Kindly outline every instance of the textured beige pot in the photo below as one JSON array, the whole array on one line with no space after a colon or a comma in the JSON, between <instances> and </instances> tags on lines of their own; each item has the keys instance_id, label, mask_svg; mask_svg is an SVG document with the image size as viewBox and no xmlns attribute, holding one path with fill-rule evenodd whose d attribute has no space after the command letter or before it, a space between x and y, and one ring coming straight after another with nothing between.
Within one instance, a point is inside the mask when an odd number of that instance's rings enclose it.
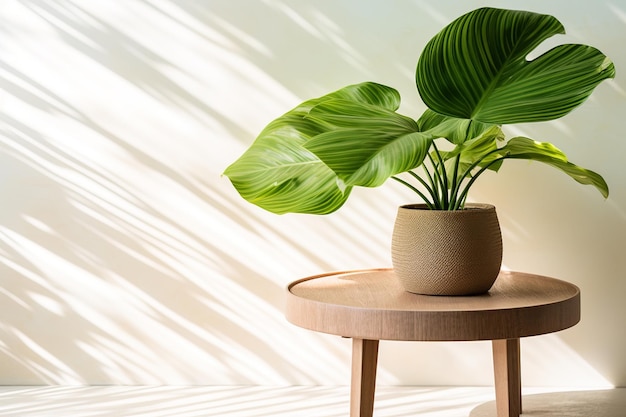
<instances>
[{"instance_id":1,"label":"textured beige pot","mask_svg":"<svg viewBox=\"0 0 626 417\"><path fill-rule=\"evenodd\" d=\"M399 207L392 237L392 261L395 274L407 291L415 293L431 295L471 295L485 293L491 288L500 270L502 258L502 241L500 227L494 206L486 204L473 204L467 203L464 210L450 211L430 210L423 204L406 205Z\"/></svg>"}]
</instances>

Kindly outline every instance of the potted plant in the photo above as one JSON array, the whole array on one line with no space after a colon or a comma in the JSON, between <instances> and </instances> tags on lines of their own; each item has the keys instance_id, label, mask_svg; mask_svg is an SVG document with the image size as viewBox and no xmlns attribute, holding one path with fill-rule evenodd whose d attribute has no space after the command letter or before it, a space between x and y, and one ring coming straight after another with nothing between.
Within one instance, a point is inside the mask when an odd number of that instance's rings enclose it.
<instances>
[{"instance_id":1,"label":"potted plant","mask_svg":"<svg viewBox=\"0 0 626 417\"><path fill-rule=\"evenodd\" d=\"M614 65L604 54L590 46L574 44L560 45L531 60L526 58L545 39L565 32L562 25L555 17L525 11L480 8L457 18L428 42L418 60L416 72L416 87L428 109L416 120L398 113L400 95L394 88L372 82L351 85L319 98L308 100L268 124L246 152L224 171L244 199L277 214L289 212L320 214L333 212L342 206L355 186L378 187L390 178L414 191L423 203L400 207L395 225L392 252L394 270L409 291L432 294L467 294L487 291L498 275L502 254L500 231L493 206L466 204L469 189L485 170L497 171L506 159L524 159L542 162L562 171L580 183L595 186L605 198L609 187L600 175L569 162L564 153L551 144L524 137L505 138L502 126L508 124L554 120L567 114L583 102L602 80L615 77ZM443 277L433 284L411 284L407 274L423 271L424 278ZM433 217L443 216L443 220L429 219L427 227L413 218L422 215ZM470 215L469 226L456 227L458 215ZM448 284L454 276L466 283L459 289L450 289ZM458 253L467 257L452 266L442 264ZM486 236L475 236L486 227L490 230ZM405 228L417 223L421 225L415 230ZM476 220L484 212L488 213L484 220ZM420 239L424 246L417 248Z\"/></svg>"}]
</instances>

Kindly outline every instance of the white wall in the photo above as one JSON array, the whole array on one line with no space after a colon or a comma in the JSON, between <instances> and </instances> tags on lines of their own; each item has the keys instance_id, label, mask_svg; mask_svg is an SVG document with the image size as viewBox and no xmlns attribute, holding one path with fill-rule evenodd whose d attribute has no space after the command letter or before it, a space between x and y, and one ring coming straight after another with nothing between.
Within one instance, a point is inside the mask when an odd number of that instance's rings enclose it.
<instances>
[{"instance_id":1,"label":"white wall","mask_svg":"<svg viewBox=\"0 0 626 417\"><path fill-rule=\"evenodd\" d=\"M414 88L413 72L417 57L427 40L458 15L484 5L526 9L556 15L569 31L562 42L584 42L598 47L616 62L618 78L602 84L584 106L558 122L516 127L513 132L556 143L577 163L602 173L612 189L607 202L592 188L579 185L558 172L532 163L510 162L499 174L482 178L472 198L497 205L504 233L506 267L558 277L582 287L584 319L572 330L522 341L525 385L626 385L626 335L624 331L626 279L625 82L626 1L429 1L268 0L152 1L4 0L0 6L0 144L0 384L80 383L109 384L346 384L349 377L349 340L312 333L287 324L281 312L285 285L296 278L328 271L390 265L389 243L396 207L414 198L391 182L376 190L357 190L342 211L325 217L269 214L243 201L221 173L252 141L262 126L303 100L329 92L346 85L371 79L400 89L404 100L402 112L417 117L424 108ZM380 384L490 384L492 380L489 343L429 344L384 342L381 346Z\"/></svg>"}]
</instances>

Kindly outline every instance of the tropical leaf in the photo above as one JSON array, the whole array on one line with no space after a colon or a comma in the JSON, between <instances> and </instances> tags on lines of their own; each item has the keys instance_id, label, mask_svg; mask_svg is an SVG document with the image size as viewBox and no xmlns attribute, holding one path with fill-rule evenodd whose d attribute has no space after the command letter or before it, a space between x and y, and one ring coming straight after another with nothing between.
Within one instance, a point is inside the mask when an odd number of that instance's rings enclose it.
<instances>
[{"instance_id":1,"label":"tropical leaf","mask_svg":"<svg viewBox=\"0 0 626 417\"><path fill-rule=\"evenodd\" d=\"M335 124L320 118L306 117L313 108L327 101L339 100L343 102L375 107L391 112L399 107L400 97L396 90L379 84L368 82L347 87L322 97L306 101L269 124L259 135L245 153L228 167L224 172L244 199L269 211L279 214L290 212L317 214L325 214L335 211L344 204L350 193L352 187L347 185L324 163L313 153L303 146L313 138L324 133L338 128Z\"/></svg>"},{"instance_id":2,"label":"tropical leaf","mask_svg":"<svg viewBox=\"0 0 626 417\"><path fill-rule=\"evenodd\" d=\"M615 76L614 64L596 48L584 45L560 45L529 62L526 57L541 43L554 35L564 33L564 28L555 17L530 12L487 8L480 8L460 17L447 26L427 44L419 59L416 72L416 81L419 92L425 104L435 112L449 116L495 124L503 124L551 120L564 116L584 101L601 81Z\"/></svg>"},{"instance_id":3,"label":"tropical leaf","mask_svg":"<svg viewBox=\"0 0 626 417\"><path fill-rule=\"evenodd\" d=\"M578 182L585 185L592 185L599 190L602 195L607 198L609 194L608 186L604 179L598 174L593 171L583 168L569 162L565 154L552 144L544 142L538 142L525 137L516 137L509 140L505 146L501 147L498 153L499 157L507 159L523 159L541 162L549 165L562 171Z\"/></svg>"},{"instance_id":4,"label":"tropical leaf","mask_svg":"<svg viewBox=\"0 0 626 417\"><path fill-rule=\"evenodd\" d=\"M514 138L499 149L497 144L504 139L500 126L504 124L552 120L565 115L582 103L602 80L616 76L613 63L597 49L583 45L560 45L532 60L526 59L544 40L565 32L560 22L551 16L522 11L482 8L460 17L447 26L426 45L417 65L416 80L419 93L428 109L417 122L397 113L400 103L400 94L392 88L370 82L349 86L328 95L305 102L270 123L260 134L249 149L224 172L245 199L275 213L291 212L325 214L336 210L344 204L354 186L377 187L391 177L408 186L424 199L432 197L432 208L457 209L462 206L473 183L487 169L498 170L504 159L525 159L543 162L561 170L580 183L594 185L606 198L609 189L600 175L570 163L562 152L549 143L539 143L527 138ZM436 138L445 138L455 146L451 150L441 151L435 145ZM419 188L396 176L408 171ZM412 170L425 163L424 179Z\"/></svg>"},{"instance_id":5,"label":"tropical leaf","mask_svg":"<svg viewBox=\"0 0 626 417\"><path fill-rule=\"evenodd\" d=\"M456 146L453 150L446 152L438 152L445 163L445 171L448 176L448 182L452 187L452 184L457 184L471 176L471 171L475 169L484 167L494 171L498 171L503 161L493 161L497 158L492 156L498 149L498 143L504 140L504 134L499 126L493 125L478 136L473 139ZM456 172L456 181L454 181L454 173ZM453 167L458 164L458 169Z\"/></svg>"},{"instance_id":6,"label":"tropical leaf","mask_svg":"<svg viewBox=\"0 0 626 417\"><path fill-rule=\"evenodd\" d=\"M495 124L483 123L478 121L447 116L435 112L429 109L427 109L418 120L418 127L421 132L429 131L433 136L445 138L452 143L458 145L478 137Z\"/></svg>"},{"instance_id":7,"label":"tropical leaf","mask_svg":"<svg viewBox=\"0 0 626 417\"><path fill-rule=\"evenodd\" d=\"M312 109L308 117L322 123L331 123L339 128L317 136L306 143L305 147L314 153L327 165L348 185L375 187L381 185L392 175L412 169L421 164L432 141L432 136L420 133L416 122L409 118L383 108L351 103L340 100L333 100L321 104Z\"/></svg>"}]
</instances>

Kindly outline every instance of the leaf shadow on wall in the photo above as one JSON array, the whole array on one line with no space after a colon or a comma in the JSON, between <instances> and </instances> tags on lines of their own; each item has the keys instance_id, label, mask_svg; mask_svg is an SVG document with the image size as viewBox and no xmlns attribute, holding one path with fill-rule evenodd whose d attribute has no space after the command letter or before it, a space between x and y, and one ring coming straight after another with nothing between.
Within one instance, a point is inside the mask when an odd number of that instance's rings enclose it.
<instances>
[{"instance_id":1,"label":"leaf shadow on wall","mask_svg":"<svg viewBox=\"0 0 626 417\"><path fill-rule=\"evenodd\" d=\"M405 197L390 187L369 200L354 194L349 204L367 203L367 211L352 209L321 219L287 216L277 219L245 204L219 175L227 162L188 167L174 161L179 156L151 148L151 137L140 129L121 131L108 125L105 117L78 104L86 101L65 95L62 85L50 85L24 73L21 67L2 61L0 71L4 93L42 117L31 120L2 114L2 166L5 172L2 194L13 197L0 212L0 317L0 367L1 383L236 384L299 384L347 382L349 354L346 343L291 327L281 312L286 282L296 278L293 271L316 273L342 266L342 255L356 264L369 265L385 248L392 206ZM172 51L131 36L131 28L113 24L109 9L95 12L79 0L22 1L30 16L55 33L67 49L112 77L94 76L94 82L113 80L143 94L145 102L185 112L185 122L196 125L207 139L191 152L210 156L215 153L234 154L252 141L252 128L244 125L238 115L223 110L219 75L227 74L235 95L262 97L260 102L239 104L243 112L265 104L286 110L304 97L327 92L327 87L370 79L407 78L407 91L415 94L411 78L414 53L406 54L408 62L382 62L377 55L389 48L418 51L431 32L425 29L404 45L377 45L376 20L384 18L385 7L332 10L328 3L300 5L297 11L289 2L248 2L244 11L238 2L135 1L140 23L153 18L177 28L173 39L195 39L210 45L212 54L203 59L219 81L200 83L204 88L195 91L182 81L201 77L178 62ZM110 112L128 112L135 125L143 124L142 110L120 99L101 105ZM75 141L104 147L102 158L86 158ZM342 29L353 19L373 28L368 36ZM72 72L70 66L61 81L71 85L73 77L90 77ZM412 22L416 5L409 5L402 18ZM273 98L277 84L283 91L280 99ZM371 46L375 54L360 53ZM10 375L23 375L18 382Z\"/></svg>"},{"instance_id":2,"label":"leaf shadow on wall","mask_svg":"<svg viewBox=\"0 0 626 417\"><path fill-rule=\"evenodd\" d=\"M331 360L326 370L310 376L297 366L298 355L286 356L282 335L266 337L284 326L280 307L283 289L205 235L200 235L160 210L158 206L136 194L112 166L91 164L61 145L40 126L3 115L3 167L19 177L6 186L13 201L2 210L3 317L2 362L12 375L25 369L30 375L15 383L200 383L214 380L235 383L301 381L317 381L344 363ZM67 45L123 77L154 98L174 106L193 109L190 114L205 113L227 127L236 138L242 135L238 128L157 69L170 63L72 2L24 2L25 6L55 29ZM93 134L107 139L136 164L175 185L189 203L227 213L229 221L252 231L260 225L237 214L236 210L212 199L207 186L132 145L128 140L113 133L57 93L6 63L2 63L4 91L28 106L82 126ZM129 72L142 74L139 79L128 76ZM266 329L252 327L261 320ZM329 351L338 350L329 344Z\"/></svg>"},{"instance_id":3,"label":"leaf shadow on wall","mask_svg":"<svg viewBox=\"0 0 626 417\"><path fill-rule=\"evenodd\" d=\"M142 201L106 176L71 157L44 140L33 130L14 121L4 119L5 124L16 136L9 139L18 143L21 153L4 159L3 164L25 180L28 189L6 193L13 197L9 206L3 209L3 288L8 300L3 305L3 351L11 360L2 362L5 366L14 361L29 369L38 377L21 383L52 383L73 382L106 383L112 378L120 378L120 383L158 383L163 375L170 375L174 382L200 383L202 373L195 375L187 360L189 356L206 365L208 371L238 382L242 376L227 363L239 361L242 354L282 363L282 354L267 341L237 322L236 306L223 299L223 293L210 278L186 272L186 266L177 264L177 259L200 265L214 265L214 255L227 262L229 255L203 242L191 231L182 229L148 203ZM256 294L260 310L278 304L279 289L271 290L272 283L263 283L266 291ZM59 172L68 170L90 179L86 188L64 178ZM81 375L82 363L96 361L100 366L89 367L88 375ZM243 343L239 350L230 350L228 339ZM233 282L230 291L244 288L245 282ZM257 312L266 315L269 323L277 320L276 314ZM257 277L253 271L247 271L247 277ZM161 369L151 374L156 363ZM290 373L292 368L286 366L284 372Z\"/></svg>"}]
</instances>

